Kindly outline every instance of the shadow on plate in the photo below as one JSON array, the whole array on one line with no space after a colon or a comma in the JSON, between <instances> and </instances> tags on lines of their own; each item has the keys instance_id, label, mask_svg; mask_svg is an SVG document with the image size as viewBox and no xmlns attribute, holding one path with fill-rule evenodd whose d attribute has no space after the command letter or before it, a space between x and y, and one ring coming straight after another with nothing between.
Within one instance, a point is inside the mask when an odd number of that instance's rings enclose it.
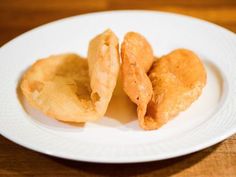
<instances>
[{"instance_id":1,"label":"shadow on plate","mask_svg":"<svg viewBox=\"0 0 236 177\"><path fill-rule=\"evenodd\" d=\"M121 80L121 79L119 76L117 83L117 84L110 102L106 113L105 116L106 116L119 122L122 124L126 124L131 122L135 120L137 120L136 106L128 97L123 90Z\"/></svg>"}]
</instances>

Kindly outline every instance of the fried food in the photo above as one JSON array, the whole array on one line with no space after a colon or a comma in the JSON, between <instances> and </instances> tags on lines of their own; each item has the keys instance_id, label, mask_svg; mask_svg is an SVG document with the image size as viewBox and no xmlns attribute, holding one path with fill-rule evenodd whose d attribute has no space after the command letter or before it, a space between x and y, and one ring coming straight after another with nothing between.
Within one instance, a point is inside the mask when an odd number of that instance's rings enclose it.
<instances>
[{"instance_id":1,"label":"fried food","mask_svg":"<svg viewBox=\"0 0 236 177\"><path fill-rule=\"evenodd\" d=\"M98 115L94 108L93 104L90 98L91 90L89 83L88 66L87 60L86 60L74 54L65 54L63 55L57 55L48 57L48 58L39 60L32 65L23 77L22 81L21 86L22 91L27 100L31 105L40 110L45 114L49 116L62 121L77 122L84 122L88 120L96 120L98 117Z\"/></svg>"},{"instance_id":2,"label":"fried food","mask_svg":"<svg viewBox=\"0 0 236 177\"><path fill-rule=\"evenodd\" d=\"M206 72L203 65L197 55L192 52L192 51L184 49L178 49L163 57L155 61L149 73L149 77L152 83L153 91L154 93L152 98L148 105L146 114L144 120L144 124L140 124L145 129L156 129L160 127L166 123L181 112L187 109L201 94L202 90L206 83Z\"/></svg>"},{"instance_id":3,"label":"fried food","mask_svg":"<svg viewBox=\"0 0 236 177\"><path fill-rule=\"evenodd\" d=\"M119 48L118 43L118 39L114 33L110 30L106 30L105 32L101 34L96 37L89 43L88 56L89 71L90 79L90 85L92 90L91 97L92 100L95 104L95 110L99 113L100 117L104 115L107 109L109 103L112 96L113 91L115 88L119 73L120 65Z\"/></svg>"},{"instance_id":4,"label":"fried food","mask_svg":"<svg viewBox=\"0 0 236 177\"><path fill-rule=\"evenodd\" d=\"M48 58L39 60L32 65L24 75L21 84L21 89L27 100L31 105L40 110L45 114L59 120L69 122L83 122L96 120L102 116L103 116L106 110L116 83L118 75L119 67L118 41L114 33L108 30L95 38L90 42L88 60L85 60L75 54L54 55Z\"/></svg>"},{"instance_id":5,"label":"fried food","mask_svg":"<svg viewBox=\"0 0 236 177\"><path fill-rule=\"evenodd\" d=\"M116 85L119 74L120 60L119 53L118 38L111 30L107 30L91 40L88 49L88 58L87 60L75 54L69 54L55 55L44 59L40 59L31 66L24 75L20 85L23 93L28 102L34 107L40 110L45 114L61 121L70 122L84 122L97 120L104 115L107 109ZM141 127L146 130L150 130L159 128L177 115L182 111L186 110L201 94L206 82L206 72L203 65L197 55L190 50L182 49L178 49L158 59L154 63L154 58L152 48L146 39L140 34L133 32L129 32L125 36L121 46L121 57L122 61L120 74L124 92L137 107L138 120Z\"/></svg>"},{"instance_id":6,"label":"fried food","mask_svg":"<svg viewBox=\"0 0 236 177\"><path fill-rule=\"evenodd\" d=\"M140 124L144 124L144 118L146 111L147 105L151 99L153 93L152 86L151 82L146 73L152 65L153 59L153 52L151 46L145 38L139 34L134 32L130 32L125 35L124 40L121 46L121 56L122 60L121 69L121 74L122 78L123 88L125 92L131 100L133 102L138 106L137 110L138 114L138 117Z\"/></svg>"}]
</instances>

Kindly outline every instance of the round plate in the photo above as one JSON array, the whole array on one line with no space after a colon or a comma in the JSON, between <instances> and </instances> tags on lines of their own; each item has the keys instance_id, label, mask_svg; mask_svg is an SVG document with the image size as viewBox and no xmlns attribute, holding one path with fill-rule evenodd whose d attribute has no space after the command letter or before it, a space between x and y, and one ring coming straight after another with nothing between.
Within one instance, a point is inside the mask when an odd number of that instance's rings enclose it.
<instances>
[{"instance_id":1,"label":"round plate","mask_svg":"<svg viewBox=\"0 0 236 177\"><path fill-rule=\"evenodd\" d=\"M236 132L236 56L236 39L235 34L213 24L193 18L175 14L147 11L112 11L108 12L95 13L71 17L44 25L28 32L18 37L1 47L0 52L1 63L0 68L0 131L3 136L25 147L47 154L68 159L93 162L120 163L152 161L170 158L194 152L212 145L223 140ZM143 131L138 125L135 107L127 98L115 95L112 99L106 114L101 120L83 125L66 124L45 116L38 111L31 108L20 94L18 84L23 72L36 60L54 54L74 52L86 57L87 48L89 40L108 28L112 29L122 42L124 34L130 31L135 31L144 35L152 45L156 56L164 55L177 48L187 48L197 53L203 61L207 71L207 83L200 98L192 104L190 108L159 129L152 131Z\"/></svg>"}]
</instances>

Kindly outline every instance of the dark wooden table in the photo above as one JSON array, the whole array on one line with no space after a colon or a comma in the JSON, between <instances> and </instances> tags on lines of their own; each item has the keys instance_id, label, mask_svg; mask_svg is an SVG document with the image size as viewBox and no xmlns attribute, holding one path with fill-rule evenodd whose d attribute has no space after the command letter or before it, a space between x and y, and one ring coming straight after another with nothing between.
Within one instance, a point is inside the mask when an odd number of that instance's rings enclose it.
<instances>
[{"instance_id":1,"label":"dark wooden table","mask_svg":"<svg viewBox=\"0 0 236 177\"><path fill-rule=\"evenodd\" d=\"M95 176L140 176L138 177L158 176L193 177L191 176L206 177L236 177L236 134L225 141L214 146L193 154L173 159L155 162L135 164L128 164L118 165L85 163L59 159L34 152L17 145L0 136L0 176L7 177L21 177L25 176L30 177L37 177L41 176L50 177ZM124 9L144 9L157 10L180 13L204 19L215 23L227 28L236 33L236 0L142 0L138 1L134 0L62 0L55 1L47 0L0 0L0 46L20 34L33 28L45 23L65 17L85 13L97 11Z\"/></svg>"}]
</instances>

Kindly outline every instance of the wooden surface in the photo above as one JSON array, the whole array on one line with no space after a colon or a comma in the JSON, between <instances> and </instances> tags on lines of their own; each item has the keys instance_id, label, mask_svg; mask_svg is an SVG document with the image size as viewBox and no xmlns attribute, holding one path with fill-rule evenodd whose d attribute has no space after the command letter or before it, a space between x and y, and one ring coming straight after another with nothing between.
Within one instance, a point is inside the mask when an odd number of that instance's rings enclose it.
<instances>
[{"instance_id":1,"label":"wooden surface","mask_svg":"<svg viewBox=\"0 0 236 177\"><path fill-rule=\"evenodd\" d=\"M156 176L193 177L191 176L206 177L236 177L236 135L219 144L199 152L189 155L177 158L157 162L134 164L115 165L86 163L70 161L51 157L28 150L11 142L0 136L0 176L7 177L15 177L32 176L37 177L42 176L61 177L84 176L137 176L141 177ZM179 13L197 17L213 22L236 32L236 0L141 0L97 0L60 0L56 1L46 0L0 0L0 46L22 33L42 24L65 17L79 14L97 11L123 9L146 9L166 11Z\"/></svg>"}]
</instances>

